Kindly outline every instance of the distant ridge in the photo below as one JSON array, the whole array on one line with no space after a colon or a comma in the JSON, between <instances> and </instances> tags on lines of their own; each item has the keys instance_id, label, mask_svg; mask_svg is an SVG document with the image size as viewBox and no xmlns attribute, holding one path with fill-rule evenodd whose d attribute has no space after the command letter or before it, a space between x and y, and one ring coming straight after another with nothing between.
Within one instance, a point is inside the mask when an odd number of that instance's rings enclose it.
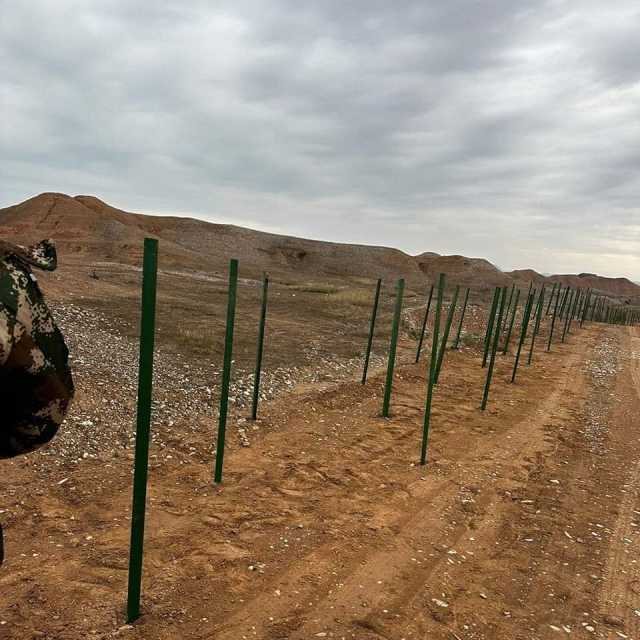
<instances>
[{"instance_id":1,"label":"distant ridge","mask_svg":"<svg viewBox=\"0 0 640 640\"><path fill-rule=\"evenodd\" d=\"M60 193L47 192L0 210L0 237L28 243L50 236L56 240L63 261L88 263L106 261L136 264L140 262L143 237L151 236L162 240L160 258L162 266L187 270L224 271L230 257L240 258L243 274L257 276L265 270L282 278L358 277L394 279L402 276L415 284L434 280L438 273L445 272L451 281L464 286L484 289L515 284L522 286L561 283L566 286L589 288L618 297L640 300L640 286L626 278L609 278L589 273L544 276L530 268L504 272L486 259L426 252L413 256L394 248L319 241L262 232L233 225L213 223L190 218L136 214L117 209L94 196L86 195L71 196Z\"/></svg>"}]
</instances>

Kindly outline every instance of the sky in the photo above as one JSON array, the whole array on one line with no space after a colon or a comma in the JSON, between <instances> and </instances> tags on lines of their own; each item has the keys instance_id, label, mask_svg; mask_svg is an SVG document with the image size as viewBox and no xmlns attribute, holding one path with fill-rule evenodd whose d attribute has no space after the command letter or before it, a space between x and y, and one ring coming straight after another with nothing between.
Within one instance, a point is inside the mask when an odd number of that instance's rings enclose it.
<instances>
[{"instance_id":1,"label":"sky","mask_svg":"<svg viewBox=\"0 0 640 640\"><path fill-rule=\"evenodd\" d=\"M34 0L27 2L0 2L0 208L45 191L95 195L115 206L131 211L184 215L317 239L393 246L414 254L426 251L488 258L502 269L532 268L545 273L592 272L640 280L640 8L639 0L447 0L313 0L219 0L215 2L148 0Z\"/></svg>"}]
</instances>

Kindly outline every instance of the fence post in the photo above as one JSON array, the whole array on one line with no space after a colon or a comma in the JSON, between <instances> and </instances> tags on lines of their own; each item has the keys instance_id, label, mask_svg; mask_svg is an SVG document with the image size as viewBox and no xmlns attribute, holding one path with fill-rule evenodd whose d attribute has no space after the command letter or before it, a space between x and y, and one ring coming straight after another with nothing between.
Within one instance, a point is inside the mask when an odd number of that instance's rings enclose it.
<instances>
[{"instance_id":1,"label":"fence post","mask_svg":"<svg viewBox=\"0 0 640 640\"><path fill-rule=\"evenodd\" d=\"M566 313L561 342L564 343L566 338L568 326L570 321L573 305L574 298L577 294L577 290L570 292L569 297L566 308Z\"/></svg>"},{"instance_id":2,"label":"fence post","mask_svg":"<svg viewBox=\"0 0 640 640\"><path fill-rule=\"evenodd\" d=\"M546 310L545 315L549 315L551 306L553 299L554 295L556 292L557 283L553 283L553 285L551 293L548 302Z\"/></svg>"},{"instance_id":3,"label":"fence post","mask_svg":"<svg viewBox=\"0 0 640 640\"><path fill-rule=\"evenodd\" d=\"M536 337L538 335L543 311L544 304L544 300L545 288L543 283L535 314L535 321L534 328L532 334L532 338L527 363L527 365L531 365L532 361L534 348Z\"/></svg>"},{"instance_id":4,"label":"fence post","mask_svg":"<svg viewBox=\"0 0 640 640\"><path fill-rule=\"evenodd\" d=\"M589 309L591 302L591 298L592 292L589 288L587 291L585 303L584 303L580 320L580 327L583 327L586 320Z\"/></svg>"},{"instance_id":5,"label":"fence post","mask_svg":"<svg viewBox=\"0 0 640 640\"><path fill-rule=\"evenodd\" d=\"M519 300L521 292L519 288L516 292L516 296L514 304L507 334L504 345L503 351L503 355L507 355L508 351L511 337L515 323L515 321Z\"/></svg>"},{"instance_id":6,"label":"fence post","mask_svg":"<svg viewBox=\"0 0 640 640\"><path fill-rule=\"evenodd\" d=\"M437 299L432 340L431 356L429 368L427 375L427 394L425 408L423 427L423 435L422 440L420 465L426 465L428 440L430 425L430 420L434 383L436 361L438 349L438 344L440 320L442 305L443 294L445 283L445 277L442 272L439 277Z\"/></svg>"},{"instance_id":7,"label":"fence post","mask_svg":"<svg viewBox=\"0 0 640 640\"><path fill-rule=\"evenodd\" d=\"M500 329L503 317L505 306L505 301L507 293L507 287L503 287L502 292L497 324L496 325L491 353L483 395L481 406L483 412L486 408L495 363L496 353L498 348L498 344L500 339Z\"/></svg>"},{"instance_id":8,"label":"fence post","mask_svg":"<svg viewBox=\"0 0 640 640\"><path fill-rule=\"evenodd\" d=\"M394 313L388 363L383 403L382 416L388 419L391 397L396 353L401 317L402 303L404 287L404 279L398 279L396 300Z\"/></svg>"},{"instance_id":9,"label":"fence post","mask_svg":"<svg viewBox=\"0 0 640 640\"><path fill-rule=\"evenodd\" d=\"M461 331L463 326L463 322L468 302L470 292L470 288L467 288L465 296L462 310L457 331L455 341L452 349L457 350L459 346L459 343L461 335Z\"/></svg>"},{"instance_id":10,"label":"fence post","mask_svg":"<svg viewBox=\"0 0 640 640\"><path fill-rule=\"evenodd\" d=\"M221 392L220 399L219 422L214 477L215 484L221 483L223 467L229 392L232 361L233 340L238 276L238 260L231 258L229 270L229 281L227 315Z\"/></svg>"},{"instance_id":11,"label":"fence post","mask_svg":"<svg viewBox=\"0 0 640 640\"><path fill-rule=\"evenodd\" d=\"M525 307L521 330L521 334L519 342L511 380L513 384L516 378L517 370L521 354L522 347L525 341L531 312L533 305L533 294L529 294L526 306Z\"/></svg>"},{"instance_id":12,"label":"fence post","mask_svg":"<svg viewBox=\"0 0 640 640\"><path fill-rule=\"evenodd\" d=\"M482 367L485 367L489 350L491 343L491 338L493 333L495 316L497 308L497 304L500 293L500 287L495 287L494 295L488 320L484 343L484 350L482 363Z\"/></svg>"},{"instance_id":13,"label":"fence post","mask_svg":"<svg viewBox=\"0 0 640 640\"><path fill-rule=\"evenodd\" d=\"M379 301L382 280L378 278L377 282L370 322L370 326L367 345L366 349L365 358L361 383L365 385L367 377L371 351L373 342L375 325Z\"/></svg>"},{"instance_id":14,"label":"fence post","mask_svg":"<svg viewBox=\"0 0 640 640\"><path fill-rule=\"evenodd\" d=\"M582 289L577 289L576 294L573 305L571 311L567 328L567 336L571 331L571 324L573 320L576 316L584 293Z\"/></svg>"},{"instance_id":15,"label":"fence post","mask_svg":"<svg viewBox=\"0 0 640 640\"><path fill-rule=\"evenodd\" d=\"M266 272L263 277L262 297L261 312L259 326L258 343L254 381L252 408L251 419L255 421L257 418L257 412L259 399L259 395L263 354L267 306L268 288L269 280Z\"/></svg>"},{"instance_id":16,"label":"fence post","mask_svg":"<svg viewBox=\"0 0 640 640\"><path fill-rule=\"evenodd\" d=\"M547 348L547 352L550 352L554 331L555 325L558 318L561 319L562 313L569 290L569 287L567 287L562 295L562 301L560 304L560 294L559 292L555 302L554 309Z\"/></svg>"},{"instance_id":17,"label":"fence post","mask_svg":"<svg viewBox=\"0 0 640 640\"><path fill-rule=\"evenodd\" d=\"M513 282L510 292L505 312L504 313L504 321L503 325L500 329L501 333L504 330L508 321L509 312L512 304L516 286Z\"/></svg>"},{"instance_id":18,"label":"fence post","mask_svg":"<svg viewBox=\"0 0 640 640\"><path fill-rule=\"evenodd\" d=\"M438 357L435 375L435 379L434 383L438 385L439 377L442 366L447 344L449 338L450 330L457 303L457 299L459 294L459 285L456 285L453 297L448 312L442 341Z\"/></svg>"},{"instance_id":19,"label":"fence post","mask_svg":"<svg viewBox=\"0 0 640 640\"><path fill-rule=\"evenodd\" d=\"M422 325L418 346L416 356L415 362L418 363L420 358L422 346L423 345L424 335L426 330L429 313L434 289L434 285L431 285L430 292L429 290L428 300Z\"/></svg>"},{"instance_id":20,"label":"fence post","mask_svg":"<svg viewBox=\"0 0 640 640\"><path fill-rule=\"evenodd\" d=\"M152 400L153 365L155 326L158 240L145 237L144 246L140 333L137 415L134 468L129 567L128 576L127 623L135 621L140 615L140 600L143 557L149 442Z\"/></svg>"}]
</instances>

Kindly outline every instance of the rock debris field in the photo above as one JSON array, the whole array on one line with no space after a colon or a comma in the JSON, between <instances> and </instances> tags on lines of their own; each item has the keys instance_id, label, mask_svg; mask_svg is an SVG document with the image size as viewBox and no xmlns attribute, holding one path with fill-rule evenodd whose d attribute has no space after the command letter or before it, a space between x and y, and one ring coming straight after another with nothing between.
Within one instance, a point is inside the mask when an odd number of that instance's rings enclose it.
<instances>
[{"instance_id":1,"label":"rock debris field","mask_svg":"<svg viewBox=\"0 0 640 640\"><path fill-rule=\"evenodd\" d=\"M139 342L123 335L119 321L93 309L71 304L57 304L52 311L68 345L76 389L76 397L65 423L52 443L38 454L50 464L60 466L90 458L106 459L133 448L135 431ZM179 354L156 347L154 358L154 394L152 420L152 441L160 447L164 446L163 439L170 437L178 422L181 434L187 429L199 429L202 418L210 418L212 444L217 427L218 399L218 383L221 377L221 369L217 363L198 364ZM310 364L288 368L262 369L260 400L269 400L302 384L331 382L353 377L362 367L361 359L337 359L321 354L316 346L308 345L304 358ZM230 392L230 408L238 414L236 435L246 447L249 443L245 417L252 402L254 372L233 368ZM372 354L371 370L385 362L381 355Z\"/></svg>"}]
</instances>

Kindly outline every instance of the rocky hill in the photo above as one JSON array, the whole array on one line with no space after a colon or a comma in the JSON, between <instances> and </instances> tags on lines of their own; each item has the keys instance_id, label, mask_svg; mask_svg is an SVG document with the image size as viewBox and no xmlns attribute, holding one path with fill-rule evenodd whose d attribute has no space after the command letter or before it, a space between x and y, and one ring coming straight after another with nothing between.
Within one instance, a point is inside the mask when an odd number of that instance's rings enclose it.
<instances>
[{"instance_id":1,"label":"rocky hill","mask_svg":"<svg viewBox=\"0 0 640 640\"><path fill-rule=\"evenodd\" d=\"M223 271L230 257L239 258L243 274L254 277L264 271L283 278L333 278L356 277L388 279L402 277L417 285L426 280L433 280L439 272L446 272L450 282L487 290L498 285L526 285L533 280L535 284L559 282L573 286L587 287L619 297L640 299L640 286L625 278L608 278L591 274L544 276L530 269L503 272L487 260L456 255L444 256L431 252L413 256L393 248L325 242L272 234L226 224L217 224L184 217L154 216L126 212L113 207L93 196L71 196L59 193L43 193L16 205L0 209L0 237L29 243L48 236L56 239L63 260L69 263L79 262L88 265L102 261L138 264L141 257L142 240L146 235L161 239L161 261L165 268L205 271Z\"/></svg>"}]
</instances>

